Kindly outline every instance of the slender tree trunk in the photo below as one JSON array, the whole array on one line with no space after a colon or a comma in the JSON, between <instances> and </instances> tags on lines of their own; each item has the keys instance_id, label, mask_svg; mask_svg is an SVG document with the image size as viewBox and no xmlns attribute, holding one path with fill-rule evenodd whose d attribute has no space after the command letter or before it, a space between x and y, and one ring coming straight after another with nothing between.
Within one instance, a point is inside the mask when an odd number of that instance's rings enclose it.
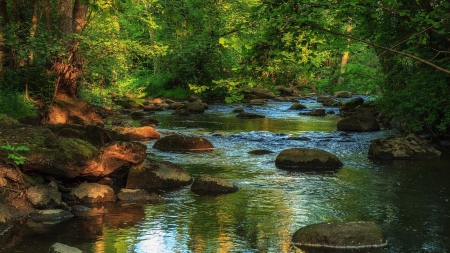
<instances>
[{"instance_id":1,"label":"slender tree trunk","mask_svg":"<svg viewBox=\"0 0 450 253\"><path fill-rule=\"evenodd\" d=\"M48 35L52 35L53 30L52 17L52 13L51 6L49 0L43 0L43 9L45 17L47 32L50 34Z\"/></svg>"},{"instance_id":2,"label":"slender tree trunk","mask_svg":"<svg viewBox=\"0 0 450 253\"><path fill-rule=\"evenodd\" d=\"M349 51L345 51L342 56L341 61L340 69L340 73L343 74L345 73L345 66L347 65L349 57ZM347 33L351 32L352 28L352 27L349 23L346 28ZM338 85L340 85L344 80L344 79L341 75L338 80ZM350 42L350 39L348 39L348 42Z\"/></svg>"},{"instance_id":3,"label":"slender tree trunk","mask_svg":"<svg viewBox=\"0 0 450 253\"><path fill-rule=\"evenodd\" d=\"M8 16L6 1L4 0L0 0L0 78L3 77L3 66L8 66L7 57L8 50L4 43L4 30L3 28L5 24L9 23L9 14Z\"/></svg>"}]
</instances>

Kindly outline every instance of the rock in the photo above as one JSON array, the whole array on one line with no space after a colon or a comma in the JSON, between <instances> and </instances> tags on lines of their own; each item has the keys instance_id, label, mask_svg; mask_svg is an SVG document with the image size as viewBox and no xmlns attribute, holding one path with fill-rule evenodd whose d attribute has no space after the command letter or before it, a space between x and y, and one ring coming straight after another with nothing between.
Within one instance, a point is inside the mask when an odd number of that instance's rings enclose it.
<instances>
[{"instance_id":1,"label":"rock","mask_svg":"<svg viewBox=\"0 0 450 253\"><path fill-rule=\"evenodd\" d=\"M298 90L292 87L276 86L273 88L278 91L282 96L294 96L299 94Z\"/></svg>"},{"instance_id":2,"label":"rock","mask_svg":"<svg viewBox=\"0 0 450 253\"><path fill-rule=\"evenodd\" d=\"M294 103L294 105L293 103L289 109L290 110L302 110L307 109L307 107L299 103Z\"/></svg>"},{"instance_id":3,"label":"rock","mask_svg":"<svg viewBox=\"0 0 450 253\"><path fill-rule=\"evenodd\" d=\"M71 195L78 201L82 203L95 203L112 201L116 200L115 194L112 188L108 186L95 183L82 183L71 191Z\"/></svg>"},{"instance_id":4,"label":"rock","mask_svg":"<svg viewBox=\"0 0 450 253\"><path fill-rule=\"evenodd\" d=\"M155 200L159 200L159 196L158 195L154 193L150 194L144 189L121 189L119 193L117 194L117 198L122 201L142 201Z\"/></svg>"},{"instance_id":5,"label":"rock","mask_svg":"<svg viewBox=\"0 0 450 253\"><path fill-rule=\"evenodd\" d=\"M202 195L211 195L222 194L233 193L239 190L236 186L232 184L225 180L207 175L199 175L194 181L190 188L192 192Z\"/></svg>"},{"instance_id":6,"label":"rock","mask_svg":"<svg viewBox=\"0 0 450 253\"><path fill-rule=\"evenodd\" d=\"M276 97L276 95L270 90L266 88L258 88L254 87L256 88L251 88L248 93L245 97L251 99L272 99Z\"/></svg>"},{"instance_id":7,"label":"rock","mask_svg":"<svg viewBox=\"0 0 450 253\"><path fill-rule=\"evenodd\" d=\"M231 112L236 113L240 113L244 112L244 109L241 107L237 107L239 108L236 108Z\"/></svg>"},{"instance_id":8,"label":"rock","mask_svg":"<svg viewBox=\"0 0 450 253\"><path fill-rule=\"evenodd\" d=\"M32 221L39 223L56 224L70 219L75 216L70 212L60 209L47 209L45 210L39 210L33 213L32 213L30 217Z\"/></svg>"},{"instance_id":9,"label":"rock","mask_svg":"<svg viewBox=\"0 0 450 253\"><path fill-rule=\"evenodd\" d=\"M126 188L131 189L148 189L152 190L161 189L172 189L177 188L191 184L192 178L188 175L186 171L177 165L169 162L146 159L142 164L135 166L131 168L127 179Z\"/></svg>"},{"instance_id":10,"label":"rock","mask_svg":"<svg viewBox=\"0 0 450 253\"><path fill-rule=\"evenodd\" d=\"M140 121L140 123L141 126L154 126L159 125L159 121L155 119L151 118L147 118Z\"/></svg>"},{"instance_id":11,"label":"rock","mask_svg":"<svg viewBox=\"0 0 450 253\"><path fill-rule=\"evenodd\" d=\"M333 97L329 96L320 96L317 98L317 102L320 103L321 103L325 106L331 106L336 102Z\"/></svg>"},{"instance_id":12,"label":"rock","mask_svg":"<svg viewBox=\"0 0 450 253\"><path fill-rule=\"evenodd\" d=\"M143 109L144 107L144 102L142 99L123 97L122 97L119 99L114 101L116 104L124 108L125 109Z\"/></svg>"},{"instance_id":13,"label":"rock","mask_svg":"<svg viewBox=\"0 0 450 253\"><path fill-rule=\"evenodd\" d=\"M261 150L255 150L248 152L248 154L255 155L263 155L273 153L275 152L269 150L263 149Z\"/></svg>"},{"instance_id":14,"label":"rock","mask_svg":"<svg viewBox=\"0 0 450 253\"><path fill-rule=\"evenodd\" d=\"M87 125L104 126L103 122L100 116L90 104L86 101L78 99L71 99L67 98L65 99L56 99L52 105L51 109L48 112L47 119L47 123L52 124L74 124Z\"/></svg>"},{"instance_id":15,"label":"rock","mask_svg":"<svg viewBox=\"0 0 450 253\"><path fill-rule=\"evenodd\" d=\"M364 103L364 99L360 97L357 97L343 103L340 108L340 111L345 113L346 112L353 111L359 106L363 105Z\"/></svg>"},{"instance_id":16,"label":"rock","mask_svg":"<svg viewBox=\"0 0 450 253\"><path fill-rule=\"evenodd\" d=\"M182 108L185 104L186 103L179 102L171 102L173 103L169 103L168 109L172 109L177 110L175 109Z\"/></svg>"},{"instance_id":17,"label":"rock","mask_svg":"<svg viewBox=\"0 0 450 253\"><path fill-rule=\"evenodd\" d=\"M317 109L308 111L300 112L299 115L314 116L324 116L326 115L325 110L326 109Z\"/></svg>"},{"instance_id":18,"label":"rock","mask_svg":"<svg viewBox=\"0 0 450 253\"><path fill-rule=\"evenodd\" d=\"M242 113L237 113L239 114L235 117L242 119L250 119L261 118L265 118L265 116L256 114L255 113L241 112Z\"/></svg>"},{"instance_id":19,"label":"rock","mask_svg":"<svg viewBox=\"0 0 450 253\"><path fill-rule=\"evenodd\" d=\"M90 125L61 124L56 125L46 125L47 128L60 137L81 139L90 143L96 146L98 146L114 141L128 141L129 139L125 138L125 136L116 131L111 130L96 126Z\"/></svg>"},{"instance_id":20,"label":"rock","mask_svg":"<svg viewBox=\"0 0 450 253\"><path fill-rule=\"evenodd\" d=\"M424 140L419 138L415 134L411 134L406 137L398 137L383 139L377 139L373 141L370 145L368 155L373 158L388 159L416 159L437 158L441 156L441 152L430 145Z\"/></svg>"},{"instance_id":21,"label":"rock","mask_svg":"<svg viewBox=\"0 0 450 253\"><path fill-rule=\"evenodd\" d=\"M196 102L190 102L185 105L187 110L189 111L189 113L195 114L199 114L204 113L204 110L208 109L208 105L204 103Z\"/></svg>"},{"instance_id":22,"label":"rock","mask_svg":"<svg viewBox=\"0 0 450 253\"><path fill-rule=\"evenodd\" d=\"M334 93L333 96L333 97L338 98L351 98L352 96L352 92L346 91L338 91Z\"/></svg>"},{"instance_id":23,"label":"rock","mask_svg":"<svg viewBox=\"0 0 450 253\"><path fill-rule=\"evenodd\" d=\"M26 192L28 199L33 206L37 208L46 209L52 209L60 206L62 201L61 200L61 194L58 190L58 185L53 181L46 185L42 184L28 188Z\"/></svg>"},{"instance_id":24,"label":"rock","mask_svg":"<svg viewBox=\"0 0 450 253\"><path fill-rule=\"evenodd\" d=\"M6 223L10 221L13 217L10 210L7 206L0 203L0 225L2 225L2 223ZM0 234L1 236L1 232Z\"/></svg>"},{"instance_id":25,"label":"rock","mask_svg":"<svg viewBox=\"0 0 450 253\"><path fill-rule=\"evenodd\" d=\"M183 116L189 116L190 114L189 110L185 108L179 108L175 110L172 114L172 115Z\"/></svg>"},{"instance_id":26,"label":"rock","mask_svg":"<svg viewBox=\"0 0 450 253\"><path fill-rule=\"evenodd\" d=\"M143 111L148 112L162 111L164 110L163 105L164 104L150 104L146 106L143 109Z\"/></svg>"},{"instance_id":27,"label":"rock","mask_svg":"<svg viewBox=\"0 0 450 253\"><path fill-rule=\"evenodd\" d=\"M48 253L82 253L84 252L74 247L71 247L67 245L59 243L55 243L51 245L49 250Z\"/></svg>"},{"instance_id":28,"label":"rock","mask_svg":"<svg viewBox=\"0 0 450 253\"><path fill-rule=\"evenodd\" d=\"M143 127L123 128L118 128L119 132L125 136L127 138L131 140L153 139L159 139L160 137L160 133L156 131L153 127L149 126L143 126Z\"/></svg>"},{"instance_id":29,"label":"rock","mask_svg":"<svg viewBox=\"0 0 450 253\"><path fill-rule=\"evenodd\" d=\"M265 105L267 102L267 100L263 99L252 99L247 103L250 105Z\"/></svg>"},{"instance_id":30,"label":"rock","mask_svg":"<svg viewBox=\"0 0 450 253\"><path fill-rule=\"evenodd\" d=\"M298 247L304 246L309 247L334 248L352 249L382 247L387 245L387 242L380 227L373 222L358 221L354 222L345 222L323 223L309 225L299 229L294 234L292 240L293 244Z\"/></svg>"},{"instance_id":31,"label":"rock","mask_svg":"<svg viewBox=\"0 0 450 253\"><path fill-rule=\"evenodd\" d=\"M196 151L194 152L203 151L210 151L214 149L214 146L207 139L200 137L194 137L179 135L168 135L170 136L165 136L155 142L153 148L164 151Z\"/></svg>"},{"instance_id":32,"label":"rock","mask_svg":"<svg viewBox=\"0 0 450 253\"><path fill-rule=\"evenodd\" d=\"M142 111L133 111L133 112L129 114L129 117L134 120L139 120L144 118L149 114L147 114Z\"/></svg>"},{"instance_id":33,"label":"rock","mask_svg":"<svg viewBox=\"0 0 450 253\"><path fill-rule=\"evenodd\" d=\"M358 132L371 131L376 131L380 130L380 126L378 122L375 117L374 117L369 114L356 113L351 115L340 120L337 124L337 130L340 131Z\"/></svg>"},{"instance_id":34,"label":"rock","mask_svg":"<svg viewBox=\"0 0 450 253\"><path fill-rule=\"evenodd\" d=\"M292 148L285 150L281 151L276 158L275 164L277 168L292 170L299 170L312 171L317 170L322 171L335 170L343 166L342 162L334 155L328 152L322 150L302 148Z\"/></svg>"}]
</instances>

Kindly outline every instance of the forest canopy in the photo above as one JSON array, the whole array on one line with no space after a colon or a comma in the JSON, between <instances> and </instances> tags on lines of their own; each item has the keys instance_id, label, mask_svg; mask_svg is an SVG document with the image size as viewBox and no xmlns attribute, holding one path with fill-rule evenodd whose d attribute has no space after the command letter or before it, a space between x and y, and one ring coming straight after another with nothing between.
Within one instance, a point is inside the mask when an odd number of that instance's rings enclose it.
<instances>
[{"instance_id":1,"label":"forest canopy","mask_svg":"<svg viewBox=\"0 0 450 253\"><path fill-rule=\"evenodd\" d=\"M379 110L389 118L395 118L405 132L431 132L445 134L450 132L450 9L449 1L422 0L380 1L357 0L339 1L298 0L290 1L255 0L60 0L0 0L0 112L19 117L32 113L35 99L48 107L54 99L64 97L85 99L97 106L111 106L114 96L170 97L183 98L194 92L206 97L220 97L229 102L242 100L242 91L255 86L263 86L271 89L277 86L291 86L307 92L326 93L343 90L374 97Z\"/></svg>"}]
</instances>

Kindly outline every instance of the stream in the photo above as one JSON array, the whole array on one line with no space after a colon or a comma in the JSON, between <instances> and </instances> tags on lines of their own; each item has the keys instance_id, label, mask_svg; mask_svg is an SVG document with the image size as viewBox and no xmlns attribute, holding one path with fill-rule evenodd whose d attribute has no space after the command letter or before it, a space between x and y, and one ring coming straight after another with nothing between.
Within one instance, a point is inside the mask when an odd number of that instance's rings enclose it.
<instances>
[{"instance_id":1,"label":"stream","mask_svg":"<svg viewBox=\"0 0 450 253\"><path fill-rule=\"evenodd\" d=\"M245 111L261 114L266 118L254 119L238 119L231 111L237 107L233 105L213 105L203 114L184 117L172 116L170 111L162 111L149 116L161 122L157 130L164 134L179 133L207 138L215 147L215 151L204 153L168 153L152 149L154 141L147 142L149 157L172 162L181 166L194 178L200 174L208 174L225 179L238 186L240 190L234 194L215 196L199 196L192 193L187 187L172 191L160 192L161 201L154 203L135 204L125 203L104 203L93 206L97 215L85 217L77 217L59 224L38 224L27 221L8 232L6 241L0 239L0 252L47 252L51 244L58 242L89 252L103 253L124 252L142 253L147 252L297 252L311 253L291 246L291 238L294 232L304 226L318 222L351 221L361 220L374 222L381 226L388 241L388 247L357 252L384 252L388 253L425 252L450 252L450 184L450 150L443 150L442 158L434 160L420 160L380 161L368 159L367 154L371 140L397 135L391 130L362 133L346 133L336 131L336 125L340 118L335 114L328 114L324 117L300 116L297 111L288 110L292 103L284 102L270 102L264 106L243 107ZM280 151L294 147L303 147L321 149L336 155L345 165L337 171L328 173L296 172L277 169L274 164L276 156ZM323 108L314 99L308 99L299 101L309 108ZM250 155L248 151L264 149L274 152L266 155ZM353 252L355 251L318 250L310 252ZM326 110L338 113L338 108L326 108ZM121 115L120 120L132 120Z\"/></svg>"}]
</instances>

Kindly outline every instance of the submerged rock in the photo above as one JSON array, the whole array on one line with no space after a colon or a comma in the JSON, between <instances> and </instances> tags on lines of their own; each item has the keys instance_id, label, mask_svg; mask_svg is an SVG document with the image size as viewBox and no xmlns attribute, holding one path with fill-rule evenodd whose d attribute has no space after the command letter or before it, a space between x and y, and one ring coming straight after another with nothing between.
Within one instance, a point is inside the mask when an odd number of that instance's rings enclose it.
<instances>
[{"instance_id":1,"label":"submerged rock","mask_svg":"<svg viewBox=\"0 0 450 253\"><path fill-rule=\"evenodd\" d=\"M153 190L160 189L172 189L177 188L188 185L192 182L192 179L186 171L177 165L169 162L146 159L144 162L139 165L135 166L131 168L127 179L126 188L131 189L149 189Z\"/></svg>"},{"instance_id":2,"label":"submerged rock","mask_svg":"<svg viewBox=\"0 0 450 253\"><path fill-rule=\"evenodd\" d=\"M54 224L59 223L66 220L70 219L75 216L70 212L60 209L48 209L44 210L39 210L31 214L31 220L35 222L42 223L49 223Z\"/></svg>"},{"instance_id":3,"label":"submerged rock","mask_svg":"<svg viewBox=\"0 0 450 253\"><path fill-rule=\"evenodd\" d=\"M63 244L59 243L55 243L51 245L49 250L48 253L82 253L84 252L78 249L79 248L71 247L70 246Z\"/></svg>"},{"instance_id":4,"label":"submerged rock","mask_svg":"<svg viewBox=\"0 0 450 253\"><path fill-rule=\"evenodd\" d=\"M117 198L122 201L142 201L155 200L159 200L159 196L158 195L154 193L150 194L144 189L121 189L119 193L117 194Z\"/></svg>"},{"instance_id":5,"label":"submerged rock","mask_svg":"<svg viewBox=\"0 0 450 253\"><path fill-rule=\"evenodd\" d=\"M243 112L239 112L241 113L238 113L236 117L238 118L245 119L250 119L261 118L265 118L265 116L253 113Z\"/></svg>"},{"instance_id":6,"label":"submerged rock","mask_svg":"<svg viewBox=\"0 0 450 253\"><path fill-rule=\"evenodd\" d=\"M223 179L218 178L210 176L211 175L199 175L194 181L190 188L192 192L202 195L209 195L224 194L237 192L239 190L237 186L234 185Z\"/></svg>"},{"instance_id":7,"label":"submerged rock","mask_svg":"<svg viewBox=\"0 0 450 253\"><path fill-rule=\"evenodd\" d=\"M249 152L248 153L248 154L255 155L264 155L274 153L274 152L269 150L263 149L259 150L253 150Z\"/></svg>"},{"instance_id":8,"label":"submerged rock","mask_svg":"<svg viewBox=\"0 0 450 253\"><path fill-rule=\"evenodd\" d=\"M326 109L317 109L308 111L300 112L299 115L316 116L324 116L326 115L325 110Z\"/></svg>"},{"instance_id":9,"label":"submerged rock","mask_svg":"<svg viewBox=\"0 0 450 253\"><path fill-rule=\"evenodd\" d=\"M433 158L437 158L441 156L441 152L433 147L424 140L420 138L413 134L411 134L406 137L399 137L383 139L377 139L372 142L369 148L368 155L374 158L387 159L416 159Z\"/></svg>"},{"instance_id":10,"label":"submerged rock","mask_svg":"<svg viewBox=\"0 0 450 253\"><path fill-rule=\"evenodd\" d=\"M373 222L358 221L354 222L346 222L324 223L315 224L304 227L296 231L292 239L293 244L299 247L303 246L310 247L335 248L341 248L352 249L365 248L382 247L387 244L382 231L380 227Z\"/></svg>"},{"instance_id":11,"label":"submerged rock","mask_svg":"<svg viewBox=\"0 0 450 253\"><path fill-rule=\"evenodd\" d=\"M317 170L322 171L335 170L343 166L342 162L334 155L328 152L322 150L302 148L292 148L285 150L281 151L276 158L275 164L277 168L292 170L299 170L312 171Z\"/></svg>"},{"instance_id":12,"label":"submerged rock","mask_svg":"<svg viewBox=\"0 0 450 253\"><path fill-rule=\"evenodd\" d=\"M207 139L200 137L194 137L179 135L168 135L170 136L165 136L155 142L153 148L164 151L210 151L214 149L214 146Z\"/></svg>"},{"instance_id":13,"label":"submerged rock","mask_svg":"<svg viewBox=\"0 0 450 253\"><path fill-rule=\"evenodd\" d=\"M82 183L71 191L71 195L78 201L82 203L95 203L102 202L115 201L116 197L114 192L112 188L108 186L95 183Z\"/></svg>"}]
</instances>

